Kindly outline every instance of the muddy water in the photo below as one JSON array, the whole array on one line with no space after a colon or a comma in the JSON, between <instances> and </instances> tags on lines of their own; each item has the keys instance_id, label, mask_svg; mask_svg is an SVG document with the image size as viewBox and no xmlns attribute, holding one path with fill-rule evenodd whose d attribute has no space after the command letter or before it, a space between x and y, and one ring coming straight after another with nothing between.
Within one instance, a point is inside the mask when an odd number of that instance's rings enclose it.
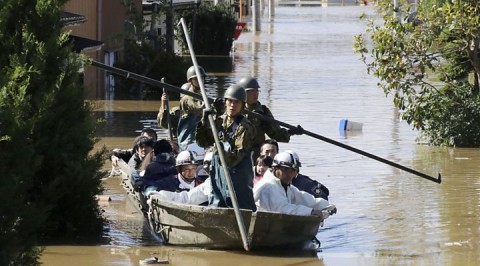
<instances>
[{"instance_id":1,"label":"muddy water","mask_svg":"<svg viewBox=\"0 0 480 266\"><path fill-rule=\"evenodd\" d=\"M480 165L480 150L430 147L416 144L418 133L398 119L398 113L392 106L391 100L376 86L376 80L366 74L365 68L352 51L353 35L364 31L365 26L357 20L362 12L373 13L372 7L351 7L277 7L275 21L262 20L262 30L259 34L243 33L235 45L236 52L231 59L231 69L225 71L203 58L201 63L211 75L207 82L212 94L221 95L226 86L246 75L256 76L261 84L260 101L270 107L276 118L288 123L302 125L305 129L435 177L441 172L444 181L440 185L374 160L307 136L294 136L289 144L280 144L280 149L292 149L298 152L302 162L302 172L324 183L331 191L330 201L338 206L338 214L328 219L316 237L322 242L322 251L317 253L299 253L263 254L236 252L210 251L159 246L158 241L148 231L141 216L125 197L116 178L106 180L105 185L111 201L101 203L111 223L110 230L106 235L108 244L88 247L78 246L47 247L42 258L45 265L138 265L140 259L157 256L173 265L430 265L480 265ZM130 146L133 138L142 126L138 121L144 119L155 119L159 97L138 101L100 101L98 116L106 120L105 126L98 132L102 143L110 148ZM341 132L338 128L341 119L363 123L362 131Z\"/></svg>"}]
</instances>

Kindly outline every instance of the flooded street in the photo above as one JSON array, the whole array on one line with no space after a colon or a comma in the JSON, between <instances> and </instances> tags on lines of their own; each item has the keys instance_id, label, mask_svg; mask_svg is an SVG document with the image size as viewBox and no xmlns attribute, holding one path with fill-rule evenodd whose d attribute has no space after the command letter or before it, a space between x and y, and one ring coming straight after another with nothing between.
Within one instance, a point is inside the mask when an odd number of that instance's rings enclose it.
<instances>
[{"instance_id":1,"label":"flooded street","mask_svg":"<svg viewBox=\"0 0 480 266\"><path fill-rule=\"evenodd\" d=\"M418 133L400 120L391 100L376 85L377 81L366 73L366 68L353 51L353 35L364 32L365 26L358 18L364 12L373 14L373 7L354 6L332 7L277 7L275 20L270 23L264 15L261 33L244 32L236 43L231 72L222 72L204 61L199 61L210 76L206 82L212 96L221 95L227 86L247 75L256 76L261 86L259 100L270 108L276 119L294 125L298 124L310 131L434 177L441 173L444 181L440 185L388 165L305 135L292 137L291 143L280 143L280 150L290 149L298 152L302 163L301 173L318 180L330 189L329 200L337 206L339 212L327 220L316 237L321 241L321 252L288 252L263 254L240 252L213 251L163 246L149 232L142 216L126 198L118 177L105 180L106 193L113 200L101 203L111 223L107 236L107 244L95 246L48 246L41 257L45 265L138 265L139 260L154 256L168 260L170 265L422 265L480 265L480 149L439 148L420 145L415 142ZM98 116L106 120L105 126L99 131L100 145L106 144L109 149L130 147L137 130L142 128L141 119L155 119L160 104L159 97L148 101L131 101L111 100L97 102ZM339 131L340 119L363 123L363 131Z\"/></svg>"}]
</instances>

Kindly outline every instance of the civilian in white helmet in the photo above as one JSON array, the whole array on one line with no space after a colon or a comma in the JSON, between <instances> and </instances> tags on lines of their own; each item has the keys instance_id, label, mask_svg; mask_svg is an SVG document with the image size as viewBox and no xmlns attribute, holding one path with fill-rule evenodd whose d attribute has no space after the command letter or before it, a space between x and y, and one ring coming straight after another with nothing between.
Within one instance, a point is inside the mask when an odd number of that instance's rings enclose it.
<instances>
[{"instance_id":1,"label":"civilian in white helmet","mask_svg":"<svg viewBox=\"0 0 480 266\"><path fill-rule=\"evenodd\" d=\"M325 219L330 215L336 212L336 207L332 204L322 198L316 198L309 194L300 190L291 184L293 178L297 175L299 168L298 162L295 159L292 154L285 152L281 152L276 155L273 161L272 168L265 173L263 178L257 183L253 190L254 194L254 199L258 210L277 212L294 215L305 215L303 216L313 215L321 217Z\"/></svg>"},{"instance_id":2,"label":"civilian in white helmet","mask_svg":"<svg viewBox=\"0 0 480 266\"><path fill-rule=\"evenodd\" d=\"M196 176L201 180L205 179L204 182L188 191L173 192L169 191L160 191L155 194L162 199L179 203L195 205L207 205L212 191L211 182L209 178L210 164L212 159L213 153L212 151L208 151L205 155L203 161L203 165L202 170L198 173L205 176L203 177Z\"/></svg>"},{"instance_id":3,"label":"civilian in white helmet","mask_svg":"<svg viewBox=\"0 0 480 266\"><path fill-rule=\"evenodd\" d=\"M172 178L165 178L160 181L157 186L157 191L162 191L162 190L174 192L179 191L187 191L195 187L201 183L197 178L197 163L193 155L190 151L183 151L178 154L176 161L176 166L178 174Z\"/></svg>"},{"instance_id":4,"label":"civilian in white helmet","mask_svg":"<svg viewBox=\"0 0 480 266\"><path fill-rule=\"evenodd\" d=\"M303 175L298 172L296 176L292 179L292 184L300 190L308 193L312 195L316 198L320 197L328 201L329 192L328 188L319 182L310 178L309 176ZM292 154L294 158L297 162L299 167L302 166L298 155L295 151L288 150L284 152Z\"/></svg>"}]
</instances>

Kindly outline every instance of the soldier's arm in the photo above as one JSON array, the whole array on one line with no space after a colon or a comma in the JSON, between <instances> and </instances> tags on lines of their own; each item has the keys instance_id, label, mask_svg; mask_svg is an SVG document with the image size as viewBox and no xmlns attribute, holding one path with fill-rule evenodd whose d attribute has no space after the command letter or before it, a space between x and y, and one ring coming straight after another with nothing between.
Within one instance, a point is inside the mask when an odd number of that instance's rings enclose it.
<instances>
[{"instance_id":1,"label":"soldier's arm","mask_svg":"<svg viewBox=\"0 0 480 266\"><path fill-rule=\"evenodd\" d=\"M163 107L163 105L162 105L159 110L158 114L157 115L157 122L159 126L166 129L167 127L168 129L167 120L167 113Z\"/></svg>"},{"instance_id":2,"label":"soldier's arm","mask_svg":"<svg viewBox=\"0 0 480 266\"><path fill-rule=\"evenodd\" d=\"M214 142L214 138L213 137L211 128L208 124L208 122L204 123L202 122L204 121L200 121L197 125L195 137L198 145L205 148L212 146Z\"/></svg>"},{"instance_id":3,"label":"soldier's arm","mask_svg":"<svg viewBox=\"0 0 480 266\"><path fill-rule=\"evenodd\" d=\"M277 140L279 142L289 142L290 138L290 134L288 133L287 129L280 127L277 123L268 121L263 122L265 132L269 137L269 138ZM272 113L271 112L266 106L261 106L264 111L264 115L265 115L269 117L274 118Z\"/></svg>"},{"instance_id":4,"label":"soldier's arm","mask_svg":"<svg viewBox=\"0 0 480 266\"><path fill-rule=\"evenodd\" d=\"M183 103L182 107L184 111L190 114L195 114L193 115L201 116L204 108L205 107L203 102L201 101L194 100L193 97L187 97Z\"/></svg>"}]
</instances>

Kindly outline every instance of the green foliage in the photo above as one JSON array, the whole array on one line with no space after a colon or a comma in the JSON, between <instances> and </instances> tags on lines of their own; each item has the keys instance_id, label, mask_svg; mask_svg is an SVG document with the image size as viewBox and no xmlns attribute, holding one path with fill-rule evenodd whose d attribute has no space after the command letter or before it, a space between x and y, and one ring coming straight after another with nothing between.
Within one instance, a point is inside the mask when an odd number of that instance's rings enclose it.
<instances>
[{"instance_id":1,"label":"green foliage","mask_svg":"<svg viewBox=\"0 0 480 266\"><path fill-rule=\"evenodd\" d=\"M125 60L117 64L116 66L123 69L149 77L156 80L160 80L165 77L165 82L173 85L180 86L186 82L186 71L190 65L186 60L174 54L167 53L163 50L157 50L155 46L150 42L144 40L139 44L132 42L126 45ZM163 89L156 87L152 87L130 79L118 78L118 89L121 91L140 94L142 98L148 98L150 90L159 92ZM169 94L171 99L179 99L178 95Z\"/></svg>"},{"instance_id":2,"label":"green foliage","mask_svg":"<svg viewBox=\"0 0 480 266\"><path fill-rule=\"evenodd\" d=\"M130 0L125 0L126 6L130 6L127 13L128 20L134 23L137 29L145 29L145 31L137 31L136 36L126 36L127 40L125 44L125 56L123 61L117 63L115 66L156 80L160 80L165 77L165 82L174 85L181 86L186 80L185 74L190 64L181 57L171 53L166 52L166 43L165 38L152 33L147 28L140 11L135 9ZM117 82L117 87L118 91L130 95L135 94L140 95L140 98L150 98L150 91L160 92L161 88L149 86L134 80L118 77ZM178 99L179 95L173 95L171 92L170 99ZM163 8L159 13L166 12Z\"/></svg>"},{"instance_id":3,"label":"green foliage","mask_svg":"<svg viewBox=\"0 0 480 266\"><path fill-rule=\"evenodd\" d=\"M367 66L368 71L380 80L379 85L385 93L393 95L393 102L401 111L401 117L414 128L421 130L423 138L432 145L440 145L474 147L480 147L480 120L474 118L479 116L479 93L480 55L479 50L480 38L480 5L475 1L432 1L419 6L418 13L409 15L407 1L404 1L398 13L393 12L391 1L382 5L384 13L382 25L370 19L366 34L355 36L355 48Z\"/></svg>"},{"instance_id":4,"label":"green foliage","mask_svg":"<svg viewBox=\"0 0 480 266\"><path fill-rule=\"evenodd\" d=\"M43 242L60 237L71 240L81 237L100 237L104 222L95 195L102 191L101 182L102 174L98 171L102 165L104 152L90 153L95 142L94 136L95 124L90 107L86 104L83 89L78 83L78 72L80 61L67 44L68 35L62 32L60 16L65 0L54 1L50 0L29 1L25 0L7 0L0 8L0 105L0 169L2 176L0 180L0 260L0 265L37 265L41 249L36 247Z\"/></svg>"},{"instance_id":5,"label":"green foliage","mask_svg":"<svg viewBox=\"0 0 480 266\"><path fill-rule=\"evenodd\" d=\"M202 2L198 14L188 11L176 15L179 20L182 16L185 20L191 36L190 36L195 53L199 55L228 55L231 50L233 42L233 35L236 28L237 20L232 8L223 3L216 4L216 6L209 2ZM177 31L179 41L184 51L188 51L188 47L184 35L183 31Z\"/></svg>"}]
</instances>

